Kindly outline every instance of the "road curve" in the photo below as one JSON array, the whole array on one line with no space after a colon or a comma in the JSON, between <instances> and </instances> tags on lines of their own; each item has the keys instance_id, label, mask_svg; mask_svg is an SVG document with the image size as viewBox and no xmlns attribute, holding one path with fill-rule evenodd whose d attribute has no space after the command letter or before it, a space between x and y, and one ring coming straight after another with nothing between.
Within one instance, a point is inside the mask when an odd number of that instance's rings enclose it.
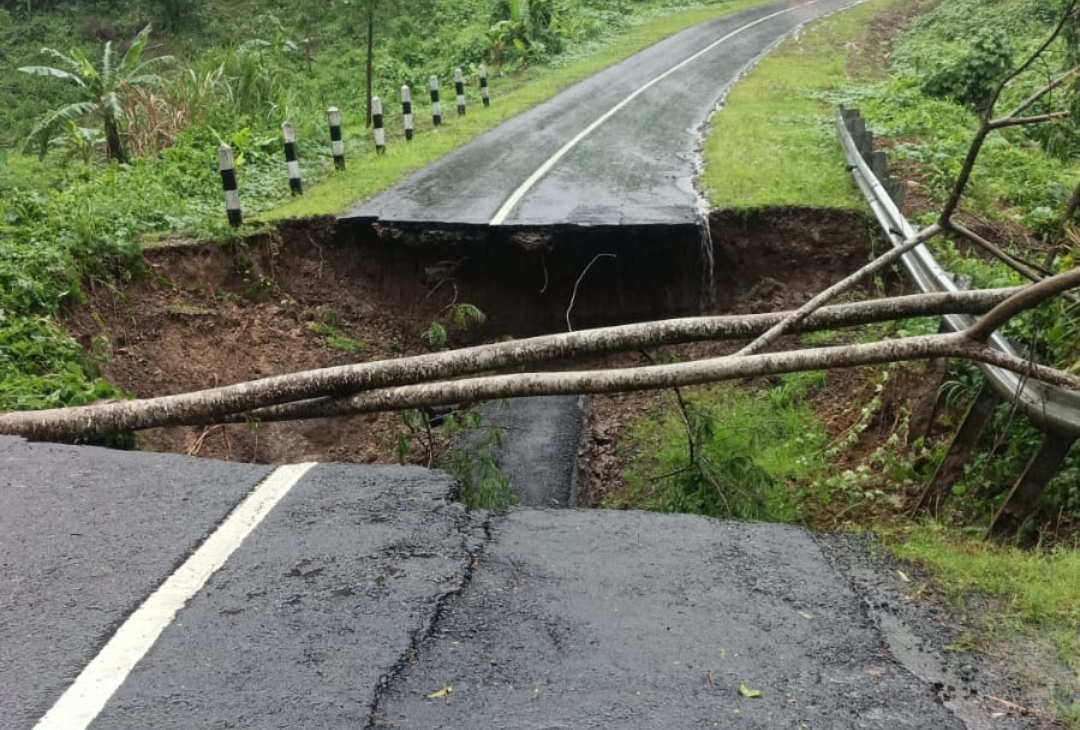
<instances>
[{"instance_id":1,"label":"road curve","mask_svg":"<svg viewBox=\"0 0 1080 730\"><path fill-rule=\"evenodd\" d=\"M381 194L361 204L343 216L400 225L431 224L474 226L500 225L527 227L693 223L700 217L699 202L693 183L700 128L732 85L772 45L807 22L854 4L851 0L799 0L761 6L709 21L681 32L572 87L527 112L504 123Z\"/></svg>"}]
</instances>

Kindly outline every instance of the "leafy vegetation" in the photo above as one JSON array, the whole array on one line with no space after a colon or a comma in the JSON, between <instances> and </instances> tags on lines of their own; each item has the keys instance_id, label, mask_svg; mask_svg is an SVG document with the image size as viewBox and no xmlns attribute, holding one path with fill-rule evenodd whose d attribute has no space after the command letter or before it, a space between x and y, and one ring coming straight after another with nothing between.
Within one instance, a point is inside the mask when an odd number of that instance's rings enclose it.
<instances>
[{"instance_id":1,"label":"leafy vegetation","mask_svg":"<svg viewBox=\"0 0 1080 730\"><path fill-rule=\"evenodd\" d=\"M540 14L538 1L528 9L543 27L525 28L527 48L498 51L489 32L514 5L487 0L376 4L374 90L392 99L403 81L420 87L432 72L448 78L453 68L494 60L492 87L496 101L488 112L450 120L435 133L419 113L417 139L407 146L392 132L389 153L376 159L362 131L363 103L354 90L365 60L354 40L367 34L350 0L295 8L290 2L224 4L213 0L171 0L135 5L114 2L58 3L47 1L0 4L0 63L36 71L13 75L0 92L0 338L35 344L6 350L0 362L1 407L35 408L74 404L116 394L96 377L94 367L63 334L62 315L89 276L104 281L129 274L142 244L167 234L222 240L233 235L223 218L215 149L223 142L233 147L245 214L272 211L265 219L339 212L559 89L681 28L738 7L740 3L697 6L688 0L594 0ZM290 202L281 154L280 123L287 118L295 125L306 195ZM348 170L335 174L324 138L328 105L340 106L346 126ZM46 155L42 161L16 151L28 140ZM153 20L155 32L140 32Z\"/></svg>"},{"instance_id":2,"label":"leafy vegetation","mask_svg":"<svg viewBox=\"0 0 1080 730\"><path fill-rule=\"evenodd\" d=\"M625 476L629 489L627 495L618 497L608 506L644 508L667 512L685 512L727 518L794 522L799 516L795 486L824 472L823 452L828 439L804 399L808 392L823 382L818 373L780 377L775 387L757 393L728 386L695 389L685 397L685 410L673 409L639 422L631 440L621 445L627 455L633 455Z\"/></svg>"},{"instance_id":3,"label":"leafy vegetation","mask_svg":"<svg viewBox=\"0 0 1080 730\"><path fill-rule=\"evenodd\" d=\"M870 20L902 0L873 0L817 22L776 47L731 92L722 111L714 117L704 150L706 165L701 181L713 206L721 208L752 208L775 205L858 208L864 205L847 172L838 146L833 119L836 93L853 82L847 71L852 51L844 42L859 37Z\"/></svg>"}]
</instances>

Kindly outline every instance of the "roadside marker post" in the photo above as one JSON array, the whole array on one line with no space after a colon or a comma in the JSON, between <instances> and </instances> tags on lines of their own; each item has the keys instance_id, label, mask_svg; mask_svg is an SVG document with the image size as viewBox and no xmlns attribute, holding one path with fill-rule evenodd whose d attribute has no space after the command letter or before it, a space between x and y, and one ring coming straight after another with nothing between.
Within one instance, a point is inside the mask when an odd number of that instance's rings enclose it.
<instances>
[{"instance_id":1,"label":"roadside marker post","mask_svg":"<svg viewBox=\"0 0 1080 730\"><path fill-rule=\"evenodd\" d=\"M224 192L225 203L229 224L233 227L238 227L242 225L242 215L233 153L231 147L226 144L221 144L218 149L219 168Z\"/></svg>"},{"instance_id":2,"label":"roadside marker post","mask_svg":"<svg viewBox=\"0 0 1080 730\"><path fill-rule=\"evenodd\" d=\"M374 136L377 154L384 154L386 149L385 134L383 118L383 109L381 99L376 96L371 98L372 113L374 129Z\"/></svg>"},{"instance_id":3,"label":"roadside marker post","mask_svg":"<svg viewBox=\"0 0 1080 730\"><path fill-rule=\"evenodd\" d=\"M432 103L432 118L434 127L440 127L442 120L442 116L439 89L439 81L438 76L432 75L429 80L431 101Z\"/></svg>"},{"instance_id":4,"label":"roadside marker post","mask_svg":"<svg viewBox=\"0 0 1080 730\"><path fill-rule=\"evenodd\" d=\"M294 196L303 194L303 190L297 154L295 134L294 129L290 122L286 121L281 125L284 142L284 150L287 166L287 170L291 194Z\"/></svg>"},{"instance_id":5,"label":"roadside marker post","mask_svg":"<svg viewBox=\"0 0 1080 730\"><path fill-rule=\"evenodd\" d=\"M466 105L464 79L462 68L455 69L455 89L457 109L457 115L462 116L466 114Z\"/></svg>"},{"instance_id":6,"label":"roadside marker post","mask_svg":"<svg viewBox=\"0 0 1080 730\"><path fill-rule=\"evenodd\" d=\"M490 105L490 101L487 70L485 65L481 64L478 68L479 83L483 106L488 108Z\"/></svg>"},{"instance_id":7,"label":"roadside marker post","mask_svg":"<svg viewBox=\"0 0 1080 730\"><path fill-rule=\"evenodd\" d=\"M401 99L403 112L405 136L406 141L412 141L414 134L414 127L411 96L411 91L408 85L401 86Z\"/></svg>"},{"instance_id":8,"label":"roadside marker post","mask_svg":"<svg viewBox=\"0 0 1080 730\"><path fill-rule=\"evenodd\" d=\"M340 171L345 170L345 164L344 147L342 139L340 111L337 107L330 107L327 113L330 132L331 145L335 168Z\"/></svg>"}]
</instances>

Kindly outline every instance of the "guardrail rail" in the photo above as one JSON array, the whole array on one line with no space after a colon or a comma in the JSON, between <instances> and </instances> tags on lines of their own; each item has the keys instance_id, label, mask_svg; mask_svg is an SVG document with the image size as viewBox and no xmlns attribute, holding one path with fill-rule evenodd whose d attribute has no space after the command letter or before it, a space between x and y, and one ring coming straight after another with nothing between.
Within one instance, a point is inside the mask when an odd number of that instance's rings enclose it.
<instances>
[{"instance_id":1,"label":"guardrail rail","mask_svg":"<svg viewBox=\"0 0 1080 730\"><path fill-rule=\"evenodd\" d=\"M1039 494L1058 469L1080 432L1080 393L1044 383L991 365L979 364L987 385L973 403L946 456L922 496L918 508L933 512L939 508L974 447L974 443L990 418L997 402L1003 399L1012 403L1044 432L1044 442L1018 480L991 524L991 531L998 534L1016 531L1032 513ZM919 232L899 211L904 188L885 181L887 167L885 153L873 150L873 139L858 111L841 107L836 111L836 124L839 140L853 178L892 245L898 247ZM954 276L941 267L924 245L919 245L902 257L902 264L914 283L924 292L950 292L962 289ZM957 332L969 326L976 320L971 315L953 314L943 316L943 326ZM1004 336L995 333L989 341L994 347L1016 356L1023 356Z\"/></svg>"}]
</instances>

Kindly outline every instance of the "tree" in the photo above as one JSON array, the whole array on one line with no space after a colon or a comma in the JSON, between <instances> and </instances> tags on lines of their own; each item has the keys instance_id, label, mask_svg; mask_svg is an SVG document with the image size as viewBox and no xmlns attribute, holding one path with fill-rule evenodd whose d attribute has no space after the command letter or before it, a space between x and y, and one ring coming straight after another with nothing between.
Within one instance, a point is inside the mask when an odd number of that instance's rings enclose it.
<instances>
[{"instance_id":1,"label":"tree","mask_svg":"<svg viewBox=\"0 0 1080 730\"><path fill-rule=\"evenodd\" d=\"M989 333L1011 317L1080 282L1080 268L1024 288L903 297L825 308L803 318L790 331L806 331L947 312L988 313L966 332L860 345L747 355L633 369L496 375L450 380L463 375L504 370L556 360L710 339L739 339L774 331L778 324L790 322L793 313L695 318L580 331L418 356L307 371L186 394L53 410L0 414L0 432L34 439L66 441L99 438L126 431L166 426L252 421L291 420L532 395L609 392L663 388L771 374L946 356L968 358L1020 371L1066 387L1080 387L1080 378L1009 356L984 344Z\"/></svg>"},{"instance_id":2,"label":"tree","mask_svg":"<svg viewBox=\"0 0 1080 730\"><path fill-rule=\"evenodd\" d=\"M105 44L100 63L96 66L79 50L64 54L52 48L42 48L41 53L54 58L70 70L48 66L34 66L20 67L19 71L33 75L57 78L71 83L78 87L81 100L67 105L48 114L35 126L27 140L26 147L37 146L42 157L46 154L50 136L57 127L89 115L95 115L100 118L104 131L107 157L126 164L129 160L123 140L121 126L123 102L126 93L133 88L155 86L161 82L161 77L151 72L151 68L173 61L172 56L163 56L140 62L153 26L148 24L137 35L129 48L117 64L111 41Z\"/></svg>"}]
</instances>

